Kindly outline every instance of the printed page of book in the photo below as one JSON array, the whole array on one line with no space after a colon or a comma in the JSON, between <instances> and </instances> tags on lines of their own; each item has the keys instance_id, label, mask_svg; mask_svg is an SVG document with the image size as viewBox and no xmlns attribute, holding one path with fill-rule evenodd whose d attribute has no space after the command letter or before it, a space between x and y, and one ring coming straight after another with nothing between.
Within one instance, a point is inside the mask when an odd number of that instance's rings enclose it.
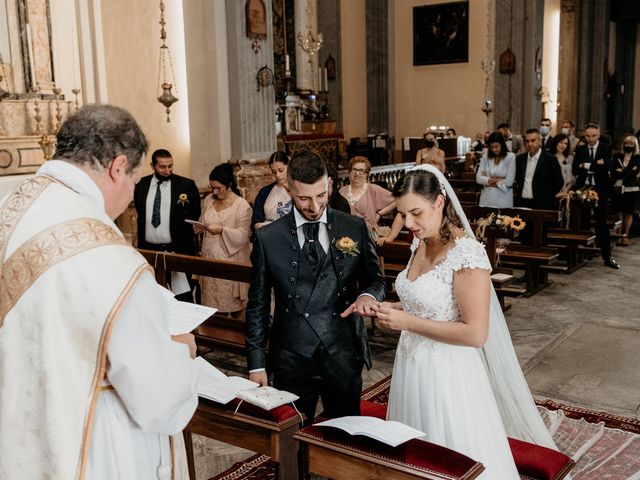
<instances>
[{"instance_id":1,"label":"printed page of book","mask_svg":"<svg viewBox=\"0 0 640 480\"><path fill-rule=\"evenodd\" d=\"M362 416L347 416L328 420L314 425L319 426L329 426L341 429L352 435L364 435L394 447L406 442L414 438L419 438L425 435L425 433L399 422L382 420L374 417Z\"/></svg>"},{"instance_id":2,"label":"printed page of book","mask_svg":"<svg viewBox=\"0 0 640 480\"><path fill-rule=\"evenodd\" d=\"M257 387L257 383L241 377L228 377L222 372L208 362L203 357L199 357L195 360L199 369L199 374L197 392L199 396L224 404L228 403L235 398L240 391Z\"/></svg>"},{"instance_id":3,"label":"printed page of book","mask_svg":"<svg viewBox=\"0 0 640 480\"><path fill-rule=\"evenodd\" d=\"M169 333L172 335L177 335L189 333L195 329L207 319L216 313L217 309L211 307L175 300L173 292L159 285L158 286L164 297L169 310Z\"/></svg>"}]
</instances>

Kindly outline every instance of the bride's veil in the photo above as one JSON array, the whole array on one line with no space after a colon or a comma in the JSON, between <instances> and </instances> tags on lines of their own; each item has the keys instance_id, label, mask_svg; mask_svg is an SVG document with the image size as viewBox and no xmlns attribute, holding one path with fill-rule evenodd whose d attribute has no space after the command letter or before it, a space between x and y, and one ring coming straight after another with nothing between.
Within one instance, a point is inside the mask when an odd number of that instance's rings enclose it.
<instances>
[{"instance_id":1,"label":"bride's veil","mask_svg":"<svg viewBox=\"0 0 640 480\"><path fill-rule=\"evenodd\" d=\"M500 304L492 284L491 286L490 319L488 338L482 350L482 356L503 421L506 432L508 436L547 447L557 449L539 413L529 389L517 358ZM423 170L433 173L444 188L468 235L475 239L474 233L459 201L452 187L443 174L436 168L430 165L419 165L409 171Z\"/></svg>"}]
</instances>

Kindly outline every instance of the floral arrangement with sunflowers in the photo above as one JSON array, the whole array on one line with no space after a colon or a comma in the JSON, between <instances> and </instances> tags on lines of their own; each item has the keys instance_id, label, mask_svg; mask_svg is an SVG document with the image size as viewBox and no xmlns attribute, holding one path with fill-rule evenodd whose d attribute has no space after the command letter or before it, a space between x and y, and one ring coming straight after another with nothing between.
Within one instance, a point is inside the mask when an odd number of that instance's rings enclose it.
<instances>
[{"instance_id":1,"label":"floral arrangement with sunflowers","mask_svg":"<svg viewBox=\"0 0 640 480\"><path fill-rule=\"evenodd\" d=\"M573 200L579 200L584 203L593 203L598 201L599 197L597 193L594 189L590 188L585 188L583 189L579 189L574 191L570 191L568 194L569 198Z\"/></svg>"},{"instance_id":2,"label":"floral arrangement with sunflowers","mask_svg":"<svg viewBox=\"0 0 640 480\"><path fill-rule=\"evenodd\" d=\"M341 237L340 239L334 240L334 242L336 249L345 255L356 256L360 253L358 247L358 243L349 237Z\"/></svg>"},{"instance_id":3,"label":"floral arrangement with sunflowers","mask_svg":"<svg viewBox=\"0 0 640 480\"><path fill-rule=\"evenodd\" d=\"M513 233L515 236L526 227L526 223L521 219L519 215L514 216L510 216L497 213L495 212L477 221L476 236L479 238L485 238L485 231L487 227Z\"/></svg>"}]
</instances>

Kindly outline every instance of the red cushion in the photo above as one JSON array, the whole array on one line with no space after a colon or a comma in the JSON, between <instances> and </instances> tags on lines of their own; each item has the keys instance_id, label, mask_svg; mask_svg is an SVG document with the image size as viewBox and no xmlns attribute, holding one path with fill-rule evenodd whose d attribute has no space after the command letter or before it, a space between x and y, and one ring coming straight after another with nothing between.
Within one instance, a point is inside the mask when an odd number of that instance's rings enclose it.
<instances>
[{"instance_id":1,"label":"red cushion","mask_svg":"<svg viewBox=\"0 0 640 480\"><path fill-rule=\"evenodd\" d=\"M566 455L558 451L530 443L515 439L509 437L508 441L519 473L525 476L541 480L558 480L565 477L569 472L573 465L573 461Z\"/></svg>"},{"instance_id":2,"label":"red cushion","mask_svg":"<svg viewBox=\"0 0 640 480\"><path fill-rule=\"evenodd\" d=\"M290 419L291 417L298 416L297 411L290 405L283 405L269 410L265 410L243 400L237 412L271 422L280 423ZM223 409L230 410L235 412L238 405L242 401L237 398L226 404L213 403Z\"/></svg>"},{"instance_id":3,"label":"red cushion","mask_svg":"<svg viewBox=\"0 0 640 480\"><path fill-rule=\"evenodd\" d=\"M374 417L385 420L387 412L387 406L365 400L361 400L361 415Z\"/></svg>"},{"instance_id":4,"label":"red cushion","mask_svg":"<svg viewBox=\"0 0 640 480\"><path fill-rule=\"evenodd\" d=\"M565 477L573 466L572 460L564 454L558 451L515 439L511 438L508 439L514 460L519 473L528 477L541 480L558 480ZM386 419L387 406L365 400L361 400L361 414L363 415Z\"/></svg>"},{"instance_id":5,"label":"red cushion","mask_svg":"<svg viewBox=\"0 0 640 480\"><path fill-rule=\"evenodd\" d=\"M471 472L480 468L480 464L474 460L462 454L441 446L418 439L414 439L396 447L392 447L365 436L357 435L352 436L341 430L329 427L319 427L312 425L302 429L301 433L317 439L339 445L346 449L354 451L363 451L370 455L388 460L394 463L405 464L420 469L447 475L453 479L464 478Z\"/></svg>"}]
</instances>

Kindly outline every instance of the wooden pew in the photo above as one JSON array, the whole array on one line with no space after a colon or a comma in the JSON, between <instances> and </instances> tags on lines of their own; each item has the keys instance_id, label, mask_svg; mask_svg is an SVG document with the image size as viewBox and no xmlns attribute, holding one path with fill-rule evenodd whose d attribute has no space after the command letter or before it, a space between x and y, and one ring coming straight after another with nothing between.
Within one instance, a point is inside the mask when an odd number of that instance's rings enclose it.
<instances>
[{"instance_id":1,"label":"wooden pew","mask_svg":"<svg viewBox=\"0 0 640 480\"><path fill-rule=\"evenodd\" d=\"M139 249L139 251L155 269L156 280L162 285L167 286L172 272L183 272L195 275L213 277L222 279L248 283L251 283L251 266L235 262L207 259L192 256ZM216 346L236 351L243 351L245 346L244 341L244 320L214 314L193 332L196 337L197 345L209 348Z\"/></svg>"},{"instance_id":2,"label":"wooden pew","mask_svg":"<svg viewBox=\"0 0 640 480\"><path fill-rule=\"evenodd\" d=\"M500 256L500 264L507 267L523 269L526 275L527 287L526 295L530 296L550 284L548 277L548 272L562 272L568 268L557 263L559 256L557 249L545 245L545 232L548 225L557 225L560 219L560 212L551 210L538 210L514 208L510 209L503 209L475 206L463 206L465 212L469 219L478 219L486 217L492 213L499 213L511 216L519 215L532 229L532 240L531 245L519 245L512 242Z\"/></svg>"}]
</instances>

